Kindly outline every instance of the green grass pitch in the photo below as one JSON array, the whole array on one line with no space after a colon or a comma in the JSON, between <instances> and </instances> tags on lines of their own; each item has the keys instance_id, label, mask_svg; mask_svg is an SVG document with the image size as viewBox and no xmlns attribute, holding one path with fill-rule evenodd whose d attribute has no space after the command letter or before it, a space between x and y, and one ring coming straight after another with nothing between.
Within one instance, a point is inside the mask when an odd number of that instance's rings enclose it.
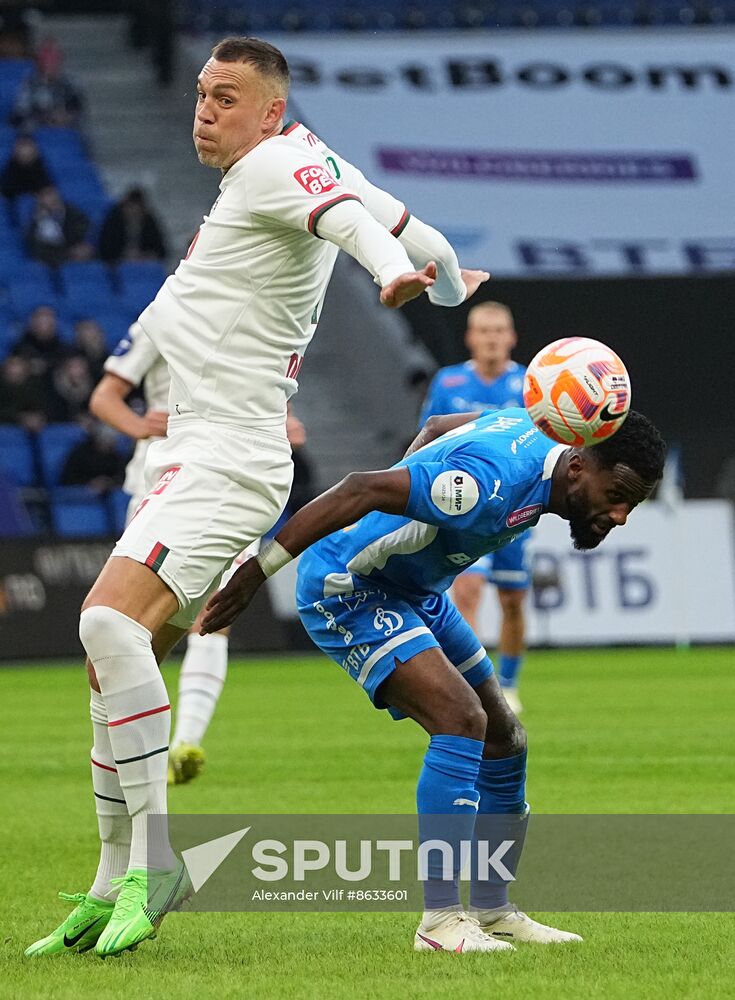
<instances>
[{"instance_id":1,"label":"green grass pitch","mask_svg":"<svg viewBox=\"0 0 735 1000\"><path fill-rule=\"evenodd\" d=\"M115 961L70 955L30 962L22 957L24 947L56 926L67 910L55 892L86 890L96 867L96 831L89 777L90 731L84 670L37 666L0 670L0 787L2 794L0 996L23 998L286 998L296 1000L395 998L707 998L731 997L735 979L734 914L545 914L586 937L582 947L520 947L513 955L418 955L411 950L416 918L411 914L173 914L165 920L158 939ZM529 800L536 812L732 813L735 778L732 732L735 701L734 651L721 648L686 651L648 650L540 652L529 655L523 691L530 742ZM171 792L172 812L407 812L413 809L416 778L426 738L411 722L394 723L376 710L336 666L317 656L235 661L207 742L208 768L200 780ZM177 673L175 664L164 671L173 698Z\"/></svg>"}]
</instances>

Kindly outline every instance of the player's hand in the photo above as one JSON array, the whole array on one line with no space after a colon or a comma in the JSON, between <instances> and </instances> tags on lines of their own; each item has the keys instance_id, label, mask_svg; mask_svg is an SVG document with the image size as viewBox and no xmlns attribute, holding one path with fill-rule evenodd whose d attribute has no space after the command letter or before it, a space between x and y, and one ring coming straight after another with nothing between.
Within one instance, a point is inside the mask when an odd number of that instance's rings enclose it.
<instances>
[{"instance_id":1,"label":"player's hand","mask_svg":"<svg viewBox=\"0 0 735 1000\"><path fill-rule=\"evenodd\" d=\"M407 302L417 297L434 284L437 274L437 265L433 262L429 262L421 271L410 272L400 275L381 290L380 300L383 305L389 308L399 308Z\"/></svg>"},{"instance_id":2,"label":"player's hand","mask_svg":"<svg viewBox=\"0 0 735 1000\"><path fill-rule=\"evenodd\" d=\"M286 425L286 432L288 441L292 448L296 450L304 446L306 439L306 432L305 427L301 420L297 417L290 410L287 412Z\"/></svg>"},{"instance_id":3,"label":"player's hand","mask_svg":"<svg viewBox=\"0 0 735 1000\"><path fill-rule=\"evenodd\" d=\"M167 432L168 412L163 410L148 410L143 418L144 432L142 437L146 438L153 437L165 437Z\"/></svg>"},{"instance_id":4,"label":"player's hand","mask_svg":"<svg viewBox=\"0 0 735 1000\"><path fill-rule=\"evenodd\" d=\"M481 284L489 280L490 276L489 272L482 270L478 270L460 269L460 273L467 290L466 299L469 299L477 290Z\"/></svg>"},{"instance_id":5,"label":"player's hand","mask_svg":"<svg viewBox=\"0 0 735 1000\"><path fill-rule=\"evenodd\" d=\"M239 568L225 587L213 595L207 603L201 625L200 635L217 632L232 625L237 616L249 605L256 592L266 579L256 558L250 556Z\"/></svg>"}]
</instances>

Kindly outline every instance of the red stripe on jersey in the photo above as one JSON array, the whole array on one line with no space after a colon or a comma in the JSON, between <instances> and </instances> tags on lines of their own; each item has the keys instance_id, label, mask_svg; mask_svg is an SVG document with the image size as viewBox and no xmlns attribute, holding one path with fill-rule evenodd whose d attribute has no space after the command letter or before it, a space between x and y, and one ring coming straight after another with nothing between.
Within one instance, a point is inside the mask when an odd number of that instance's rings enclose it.
<instances>
[{"instance_id":1,"label":"red stripe on jersey","mask_svg":"<svg viewBox=\"0 0 735 1000\"><path fill-rule=\"evenodd\" d=\"M298 128L300 123L295 121L286 126L281 134L283 135L287 135L297 128Z\"/></svg>"},{"instance_id":2,"label":"red stripe on jersey","mask_svg":"<svg viewBox=\"0 0 735 1000\"><path fill-rule=\"evenodd\" d=\"M114 721L108 723L108 728L122 725L138 719L161 713L170 709L170 703L162 706L139 713Z\"/></svg>"},{"instance_id":3,"label":"red stripe on jersey","mask_svg":"<svg viewBox=\"0 0 735 1000\"><path fill-rule=\"evenodd\" d=\"M309 232L316 236L316 225L319 219L328 209L337 204L349 200L354 200L362 204L361 200L357 195L346 193L334 198L324 203L313 210L309 216L307 226Z\"/></svg>"},{"instance_id":4,"label":"red stripe on jersey","mask_svg":"<svg viewBox=\"0 0 735 1000\"><path fill-rule=\"evenodd\" d=\"M398 237L404 230L410 218L410 212L405 207L403 213L396 226L395 225L391 231L391 235Z\"/></svg>"}]
</instances>

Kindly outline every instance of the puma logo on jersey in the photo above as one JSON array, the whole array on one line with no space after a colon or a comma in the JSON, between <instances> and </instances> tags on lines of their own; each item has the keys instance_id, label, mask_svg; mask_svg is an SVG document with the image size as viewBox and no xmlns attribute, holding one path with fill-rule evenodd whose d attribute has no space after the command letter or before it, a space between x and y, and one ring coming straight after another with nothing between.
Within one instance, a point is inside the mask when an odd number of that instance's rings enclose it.
<instances>
[{"instance_id":1,"label":"puma logo on jersey","mask_svg":"<svg viewBox=\"0 0 735 1000\"><path fill-rule=\"evenodd\" d=\"M501 479L494 479L494 489L492 494L488 498L489 500L498 499L502 501L504 498L499 495L499 490L501 486Z\"/></svg>"}]
</instances>

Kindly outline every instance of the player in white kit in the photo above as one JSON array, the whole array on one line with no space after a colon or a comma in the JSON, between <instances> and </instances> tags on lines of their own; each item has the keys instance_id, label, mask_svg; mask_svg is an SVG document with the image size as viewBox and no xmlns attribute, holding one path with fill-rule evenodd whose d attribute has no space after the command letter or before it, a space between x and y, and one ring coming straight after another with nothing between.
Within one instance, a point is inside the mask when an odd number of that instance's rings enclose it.
<instances>
[{"instance_id":1,"label":"player in white kit","mask_svg":"<svg viewBox=\"0 0 735 1000\"><path fill-rule=\"evenodd\" d=\"M90 411L99 419L136 440L134 453L127 467L123 489L130 496L126 524L131 520L146 493L145 460L149 445L157 439L166 436L167 412L170 379L167 365L139 324L135 323L105 362L104 375L90 399ZM187 637L187 646L180 670L176 718L169 756L168 783L172 784L187 783L201 772L205 759L202 743L227 677L229 628L208 636L199 635L198 618ZM147 411L141 415L125 401L131 390L141 386ZM302 424L289 412L287 423L287 436L293 448L294 434L303 431ZM244 557L244 552L223 577L223 583ZM257 543L245 551L249 554L257 550Z\"/></svg>"},{"instance_id":2,"label":"player in white kit","mask_svg":"<svg viewBox=\"0 0 735 1000\"><path fill-rule=\"evenodd\" d=\"M278 49L256 39L238 38L219 42L198 78L193 140L201 163L223 171L220 194L183 260L138 321L168 365L171 377L168 437L148 448L146 476L157 483L142 502L83 605L79 634L88 656L94 733L93 767L102 849L95 883L60 927L27 950L31 955L63 951L60 939L105 955L120 953L153 935L164 914L182 895L182 875L164 837L148 846L148 815L165 814L170 707L158 663L193 621L225 569L247 545L267 532L283 509L291 486L292 464L285 428L287 399L297 390L297 374L317 323L337 253L344 248L374 276L383 306L395 308L426 291L433 303L458 306L490 276L484 271L460 271L455 253L441 234L412 217L404 205L378 188L304 126L284 119L289 80L287 63ZM148 891L155 871L156 892Z\"/></svg>"}]
</instances>

